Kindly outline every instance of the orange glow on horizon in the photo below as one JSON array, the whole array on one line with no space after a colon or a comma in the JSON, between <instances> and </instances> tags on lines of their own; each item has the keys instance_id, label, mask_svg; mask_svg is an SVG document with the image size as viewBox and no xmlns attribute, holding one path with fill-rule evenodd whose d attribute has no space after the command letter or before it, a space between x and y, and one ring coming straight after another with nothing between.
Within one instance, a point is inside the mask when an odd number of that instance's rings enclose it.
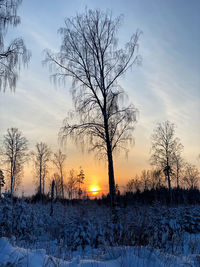
<instances>
[{"instance_id":1,"label":"orange glow on horizon","mask_svg":"<svg viewBox=\"0 0 200 267\"><path fill-rule=\"evenodd\" d=\"M96 185L92 185L91 187L90 185L90 190L89 190L93 196L94 196L98 195L100 188L100 187Z\"/></svg>"}]
</instances>

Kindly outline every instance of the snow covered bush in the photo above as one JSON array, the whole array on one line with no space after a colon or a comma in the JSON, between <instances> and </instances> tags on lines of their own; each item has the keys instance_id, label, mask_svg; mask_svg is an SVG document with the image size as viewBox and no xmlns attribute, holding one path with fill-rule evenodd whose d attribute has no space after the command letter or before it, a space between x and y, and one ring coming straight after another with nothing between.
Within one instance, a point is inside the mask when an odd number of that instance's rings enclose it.
<instances>
[{"instance_id":1,"label":"snow covered bush","mask_svg":"<svg viewBox=\"0 0 200 267\"><path fill-rule=\"evenodd\" d=\"M13 223L12 217L13 219L12 212L13 211L12 208L11 201L10 197L6 194L5 193L3 198L0 198L0 237L2 236L6 236L10 237L12 234L12 221Z\"/></svg>"},{"instance_id":2,"label":"snow covered bush","mask_svg":"<svg viewBox=\"0 0 200 267\"><path fill-rule=\"evenodd\" d=\"M68 205L59 203L54 203L54 211L53 216L50 216L50 203L44 204L39 203L31 204L19 199L12 204L9 197L6 196L0 200L0 236L14 237L16 245L34 249L40 249L44 248L52 255L70 259L71 255L74 251L85 251L99 249L104 251L109 247L134 246L147 246L165 251L169 253L176 254L180 253L185 254L189 251L193 253L200 253L200 206L188 206L170 207L162 206L157 204L152 206L130 206L118 209L118 214L119 220L114 224L109 208L105 206L99 206L94 203L81 203L74 205Z\"/></svg>"}]
</instances>

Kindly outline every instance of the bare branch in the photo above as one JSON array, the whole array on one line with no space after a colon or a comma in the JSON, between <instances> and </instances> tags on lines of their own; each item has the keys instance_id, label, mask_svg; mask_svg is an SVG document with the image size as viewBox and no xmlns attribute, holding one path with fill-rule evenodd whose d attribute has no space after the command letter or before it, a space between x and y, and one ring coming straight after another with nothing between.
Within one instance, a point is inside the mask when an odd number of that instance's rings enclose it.
<instances>
[{"instance_id":1,"label":"bare branch","mask_svg":"<svg viewBox=\"0 0 200 267\"><path fill-rule=\"evenodd\" d=\"M116 148L121 148L126 149L126 145L131 141L135 122L136 122L136 110L133 105L123 106L122 96L125 94L116 81L134 64L139 62L139 58L137 54L138 42L141 32L137 30L123 50L117 48L118 41L116 35L121 20L121 16L113 20L111 13L105 13L99 10L86 10L84 14L77 15L73 18L65 20L65 26L58 30L62 37L62 44L59 52L56 55L46 50L46 58L44 63L49 65L50 70L54 72L53 77L54 81L71 77L73 82L72 94L75 108L75 112L78 116L80 122L76 122L66 119L60 133L61 138L73 137L75 141L83 144L88 143L91 151L96 150L107 155L108 163L110 192L113 198L115 194L113 161L112 154Z\"/></svg>"}]
</instances>

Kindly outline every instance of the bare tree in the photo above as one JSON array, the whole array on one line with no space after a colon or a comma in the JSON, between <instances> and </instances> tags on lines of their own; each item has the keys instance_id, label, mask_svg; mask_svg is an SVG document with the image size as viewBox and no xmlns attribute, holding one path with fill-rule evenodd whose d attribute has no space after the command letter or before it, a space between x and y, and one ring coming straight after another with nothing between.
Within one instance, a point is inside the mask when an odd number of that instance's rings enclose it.
<instances>
[{"instance_id":1,"label":"bare tree","mask_svg":"<svg viewBox=\"0 0 200 267\"><path fill-rule=\"evenodd\" d=\"M7 30L8 26L16 27L20 22L20 18L17 14L17 10L22 1L23 0L1 0L0 3L0 90L2 89L5 91L8 86L11 90L15 89L16 83L18 77L18 73L21 65L26 65L30 58L30 53L27 49L22 38L17 38L11 41L11 42L6 48L4 40Z\"/></svg>"},{"instance_id":2,"label":"bare tree","mask_svg":"<svg viewBox=\"0 0 200 267\"><path fill-rule=\"evenodd\" d=\"M154 169L149 171L150 173L151 180L152 186L151 188L156 189L160 189L164 184L164 177L163 177L164 175L163 170L158 169Z\"/></svg>"},{"instance_id":3,"label":"bare tree","mask_svg":"<svg viewBox=\"0 0 200 267\"><path fill-rule=\"evenodd\" d=\"M143 186L144 191L147 190L148 190L150 182L150 178L149 171L147 170L143 170L141 174L140 181L141 179L141 183Z\"/></svg>"},{"instance_id":4,"label":"bare tree","mask_svg":"<svg viewBox=\"0 0 200 267\"><path fill-rule=\"evenodd\" d=\"M74 170L73 168L72 170L70 170L68 179L66 185L66 191L67 189L69 199L71 200L75 194L75 193L77 189L77 176L75 171Z\"/></svg>"},{"instance_id":5,"label":"bare tree","mask_svg":"<svg viewBox=\"0 0 200 267\"><path fill-rule=\"evenodd\" d=\"M64 200L64 189L63 176L63 172L64 164L66 157L67 156L60 151L62 150L60 150L56 153L54 153L52 161L54 165L55 165L59 172L60 179L61 195Z\"/></svg>"},{"instance_id":6,"label":"bare tree","mask_svg":"<svg viewBox=\"0 0 200 267\"><path fill-rule=\"evenodd\" d=\"M27 140L17 128L11 128L7 130L7 134L4 136L3 145L3 150L4 162L7 166L7 167L6 171L10 174L8 176L10 181L9 182L10 186L9 187L11 197L13 197L13 192L16 190L20 183L24 164L27 161L28 157L27 159L28 153L27 155L28 145L27 147L28 142Z\"/></svg>"},{"instance_id":7,"label":"bare tree","mask_svg":"<svg viewBox=\"0 0 200 267\"><path fill-rule=\"evenodd\" d=\"M85 175L83 170L80 166L80 171L78 175L77 176L78 189L78 193L79 199L80 199L83 192L82 193L81 185L84 183Z\"/></svg>"},{"instance_id":8,"label":"bare tree","mask_svg":"<svg viewBox=\"0 0 200 267\"><path fill-rule=\"evenodd\" d=\"M180 186L180 180L181 174L183 170L185 163L182 157L181 158L181 154L179 150L177 154L176 152L174 155L174 169L173 167L174 171L173 172L176 178L176 185L178 189Z\"/></svg>"},{"instance_id":9,"label":"bare tree","mask_svg":"<svg viewBox=\"0 0 200 267\"><path fill-rule=\"evenodd\" d=\"M135 177L129 180L126 186L126 191L129 192L135 192L140 190L141 188L141 182L137 174Z\"/></svg>"},{"instance_id":10,"label":"bare tree","mask_svg":"<svg viewBox=\"0 0 200 267\"><path fill-rule=\"evenodd\" d=\"M185 182L186 186L190 188L190 189L194 189L198 188L200 179L200 174L198 170L195 165L189 164L191 163L186 163L185 168L183 180Z\"/></svg>"},{"instance_id":11,"label":"bare tree","mask_svg":"<svg viewBox=\"0 0 200 267\"><path fill-rule=\"evenodd\" d=\"M52 177L51 177L49 185L50 190L51 192L52 184L53 179L54 181L55 193L55 197L56 199L61 197L62 196L61 189L61 182L60 184L61 179L59 174L57 173L53 173Z\"/></svg>"},{"instance_id":12,"label":"bare tree","mask_svg":"<svg viewBox=\"0 0 200 267\"><path fill-rule=\"evenodd\" d=\"M134 191L134 183L133 179L130 179L127 183L125 189L126 192L130 193Z\"/></svg>"},{"instance_id":13,"label":"bare tree","mask_svg":"<svg viewBox=\"0 0 200 267\"><path fill-rule=\"evenodd\" d=\"M45 190L45 181L48 171L48 162L50 161L51 151L47 144L42 142L38 143L37 143L35 147L35 151L32 151L32 155L36 172L37 182L37 183L39 190L40 200L42 197L42 193L44 196ZM38 184L39 181L39 186Z\"/></svg>"},{"instance_id":14,"label":"bare tree","mask_svg":"<svg viewBox=\"0 0 200 267\"><path fill-rule=\"evenodd\" d=\"M47 164L44 164L43 167L42 174L42 178L41 176L42 180L42 194L44 197L45 193L45 182L47 178L47 177L49 174L48 168Z\"/></svg>"},{"instance_id":15,"label":"bare tree","mask_svg":"<svg viewBox=\"0 0 200 267\"><path fill-rule=\"evenodd\" d=\"M141 189L141 181L138 175L136 175L133 180L135 191L140 191Z\"/></svg>"},{"instance_id":16,"label":"bare tree","mask_svg":"<svg viewBox=\"0 0 200 267\"><path fill-rule=\"evenodd\" d=\"M1 197L1 190L3 186L4 188L5 182L4 175L2 170L0 168L0 199Z\"/></svg>"},{"instance_id":17,"label":"bare tree","mask_svg":"<svg viewBox=\"0 0 200 267\"><path fill-rule=\"evenodd\" d=\"M118 49L117 45L118 41L116 36L122 17L112 18L112 14L102 12L99 10L86 10L84 14L76 15L74 18L65 20L65 26L59 30L62 37L62 45L59 53L54 54L47 50L45 63L47 63L56 71L53 76L54 80L65 81L66 77L71 77L73 82L72 92L75 109L74 115L78 114L79 119L78 123L71 122L69 117L65 120L65 124L61 131L63 138L70 136L83 143L88 143L91 150L98 150L99 155L106 155L108 163L109 188L111 203L112 208L116 202L115 181L114 177L113 156L113 152L118 148L126 148L127 143L132 140L132 135L136 118L136 110L132 104L128 105L123 100L125 93L118 83L118 79L135 63L140 63L140 57L135 55L137 51L140 32L138 31L134 34L126 45L124 49Z\"/></svg>"},{"instance_id":18,"label":"bare tree","mask_svg":"<svg viewBox=\"0 0 200 267\"><path fill-rule=\"evenodd\" d=\"M53 208L54 194L55 181L53 180L52 179L51 188L51 203L50 216L54 215L53 214Z\"/></svg>"},{"instance_id":19,"label":"bare tree","mask_svg":"<svg viewBox=\"0 0 200 267\"><path fill-rule=\"evenodd\" d=\"M161 168L167 178L168 183L168 187L170 195L170 202L171 200L171 182L172 170L174 163L174 155L180 155L181 152L183 147L179 139L180 138L175 137L175 133L174 124L169 122L170 121L166 121L162 123L159 123L157 127L154 130L154 132L152 136L152 150L151 161L152 165L156 165L157 167Z\"/></svg>"}]
</instances>

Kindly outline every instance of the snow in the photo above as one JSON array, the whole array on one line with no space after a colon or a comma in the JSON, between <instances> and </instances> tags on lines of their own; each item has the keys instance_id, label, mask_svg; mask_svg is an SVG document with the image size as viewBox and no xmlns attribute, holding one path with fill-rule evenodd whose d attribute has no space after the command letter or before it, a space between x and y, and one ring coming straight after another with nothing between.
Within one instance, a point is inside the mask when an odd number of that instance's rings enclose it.
<instances>
[{"instance_id":1,"label":"snow","mask_svg":"<svg viewBox=\"0 0 200 267\"><path fill-rule=\"evenodd\" d=\"M172 207L162 206L158 204L154 206L130 206L118 209L119 221L113 224L109 207L89 202L85 202L74 205L64 205L60 203L54 203L54 211L53 216L50 216L50 207L49 203L45 204L38 203L34 204L28 203L22 200L17 200L12 206L9 199L5 197L0 200L0 266L27 266L43 266L104 266L113 267L117 266L128 267L137 266L146 267L159 267L200 266L200 206L184 206Z\"/></svg>"},{"instance_id":2,"label":"snow","mask_svg":"<svg viewBox=\"0 0 200 267\"><path fill-rule=\"evenodd\" d=\"M17 247L12 245L7 238L0 238L0 266L11 266L32 267L49 266L72 267L112 267L123 266L127 267L131 266L144 267L160 267L169 266L173 267L186 266L200 266L200 255L193 255L180 257L163 253L158 250L154 250L144 247L130 247L110 248L109 253L105 254L101 260L87 259L81 259L80 255L73 258L72 261L66 261L47 255L44 249L31 250Z\"/></svg>"}]
</instances>

